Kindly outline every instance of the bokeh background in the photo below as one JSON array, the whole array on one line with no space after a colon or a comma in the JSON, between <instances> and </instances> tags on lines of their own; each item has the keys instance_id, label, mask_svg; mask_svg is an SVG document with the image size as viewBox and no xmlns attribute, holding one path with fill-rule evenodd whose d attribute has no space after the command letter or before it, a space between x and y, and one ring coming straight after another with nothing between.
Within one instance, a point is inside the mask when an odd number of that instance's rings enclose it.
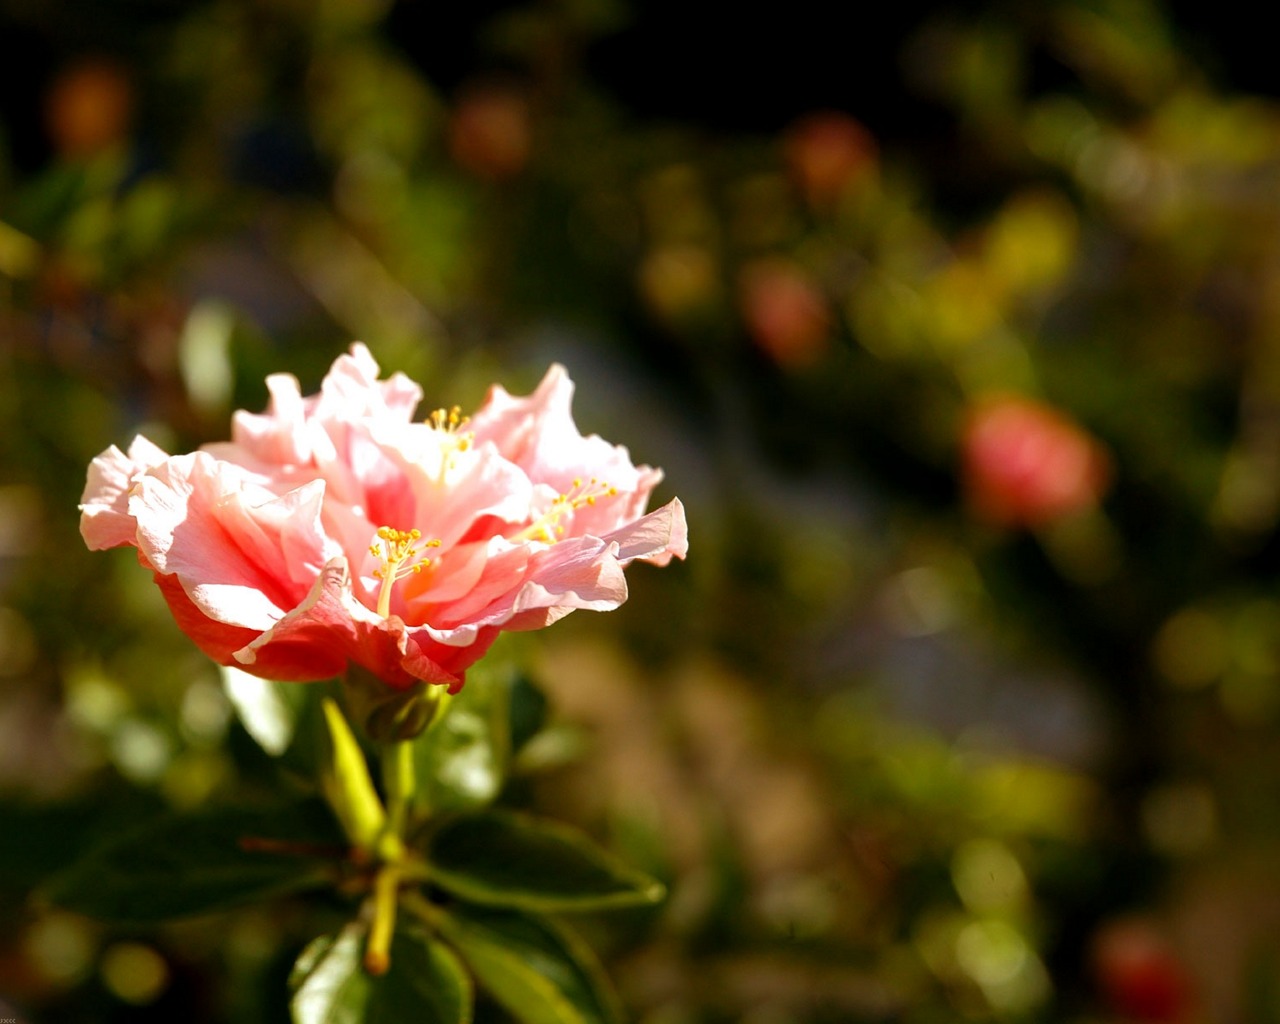
<instances>
[{"instance_id":1,"label":"bokeh background","mask_svg":"<svg viewBox=\"0 0 1280 1024\"><path fill-rule=\"evenodd\" d=\"M265 374L288 369L310 390L353 338L425 385L429 405L477 405L491 380L524 392L558 359L578 382L577 420L668 472L659 497L682 496L692 525L688 563L631 570L632 600L612 616L575 615L517 649L548 703L544 729L522 751L506 800L573 821L671 884L664 907L585 922L634 1019L642 1024L1013 1021L1280 1022L1280 115L1272 60L1241 5L1118 0L892 5L870 17L803 0L761 13L615 0L436 5L420 0L0 1L0 1012L33 1022L280 1022L289 963L316 928L304 903L270 906L148 931L109 928L28 900L33 888L91 843L166 805L186 809L254 790L271 768L235 719L216 672L180 634L130 553L88 554L78 538L76 505L90 458L139 431L173 452L225 437L233 408L263 408Z\"/></svg>"}]
</instances>

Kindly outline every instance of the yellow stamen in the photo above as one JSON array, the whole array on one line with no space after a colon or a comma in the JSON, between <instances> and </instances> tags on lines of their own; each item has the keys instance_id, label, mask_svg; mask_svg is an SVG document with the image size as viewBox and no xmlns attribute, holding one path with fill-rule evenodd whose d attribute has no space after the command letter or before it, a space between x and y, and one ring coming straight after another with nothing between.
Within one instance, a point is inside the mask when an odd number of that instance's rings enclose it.
<instances>
[{"instance_id":1,"label":"yellow stamen","mask_svg":"<svg viewBox=\"0 0 1280 1024\"><path fill-rule=\"evenodd\" d=\"M431 564L431 560L422 556L422 549L441 547L441 541L437 539L429 540L419 546L415 546L422 536L418 529L403 531L384 526L378 529L377 536L382 543L372 543L368 551L384 563L373 572L374 577L381 580L377 609L378 614L385 618L390 616L390 602L392 588L395 582L423 569Z\"/></svg>"},{"instance_id":2,"label":"yellow stamen","mask_svg":"<svg viewBox=\"0 0 1280 1024\"><path fill-rule=\"evenodd\" d=\"M516 541L535 540L550 544L555 542L565 531L560 521L567 515L584 506L594 506L600 498L612 498L618 494L617 488L602 482L593 476L585 486L582 478L575 478L569 491L558 495L547 510L512 539Z\"/></svg>"},{"instance_id":3,"label":"yellow stamen","mask_svg":"<svg viewBox=\"0 0 1280 1024\"><path fill-rule=\"evenodd\" d=\"M469 417L462 415L460 406L456 405L448 409L441 407L431 412L426 420L432 428L446 433L455 434L469 422ZM474 435L467 433L459 436L459 442L468 443Z\"/></svg>"},{"instance_id":4,"label":"yellow stamen","mask_svg":"<svg viewBox=\"0 0 1280 1024\"><path fill-rule=\"evenodd\" d=\"M469 449L474 441L474 431L459 432L469 421L469 417L462 415L460 406L456 405L448 409L439 408L430 413L426 421L433 429L446 435L442 445L440 476L442 483L445 473L456 466L456 455Z\"/></svg>"}]
</instances>

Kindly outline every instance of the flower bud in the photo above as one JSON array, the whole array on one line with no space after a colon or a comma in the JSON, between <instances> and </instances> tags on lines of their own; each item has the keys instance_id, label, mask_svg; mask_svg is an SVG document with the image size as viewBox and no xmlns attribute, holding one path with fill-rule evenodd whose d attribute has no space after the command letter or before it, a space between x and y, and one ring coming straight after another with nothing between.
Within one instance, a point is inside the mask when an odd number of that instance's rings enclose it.
<instances>
[{"instance_id":1,"label":"flower bud","mask_svg":"<svg viewBox=\"0 0 1280 1024\"><path fill-rule=\"evenodd\" d=\"M1096 934L1092 946L1093 968L1101 994L1109 1009L1128 1020L1166 1024L1177 1024L1191 1019L1194 1000L1190 976L1167 939L1149 921L1135 920L1111 922Z\"/></svg>"},{"instance_id":2,"label":"flower bud","mask_svg":"<svg viewBox=\"0 0 1280 1024\"><path fill-rule=\"evenodd\" d=\"M969 414L963 428L961 441L964 484L968 502L978 516L1001 526L1041 526L1094 506L1105 489L1110 475L1110 460L1104 449L1092 436L1055 409L1029 399L1009 396L984 399Z\"/></svg>"},{"instance_id":3,"label":"flower bud","mask_svg":"<svg viewBox=\"0 0 1280 1024\"><path fill-rule=\"evenodd\" d=\"M811 366L827 348L831 319L824 297L801 267L783 259L764 259L753 262L744 268L739 278L739 300L746 328L757 346L780 365L790 367Z\"/></svg>"},{"instance_id":4,"label":"flower bud","mask_svg":"<svg viewBox=\"0 0 1280 1024\"><path fill-rule=\"evenodd\" d=\"M375 675L356 665L351 665L346 675L346 698L357 726L375 743L386 743L410 740L420 735L448 703L450 696L445 687L418 682L405 689L390 689Z\"/></svg>"}]
</instances>

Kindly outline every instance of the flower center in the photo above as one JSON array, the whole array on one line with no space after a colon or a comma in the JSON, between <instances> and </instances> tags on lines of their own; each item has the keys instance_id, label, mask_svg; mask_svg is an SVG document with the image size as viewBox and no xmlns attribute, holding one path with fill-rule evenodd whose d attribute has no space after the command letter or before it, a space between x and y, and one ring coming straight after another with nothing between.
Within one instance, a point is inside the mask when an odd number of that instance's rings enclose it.
<instances>
[{"instance_id":1,"label":"flower center","mask_svg":"<svg viewBox=\"0 0 1280 1024\"><path fill-rule=\"evenodd\" d=\"M437 548L442 545L439 539L429 540L417 545L422 536L418 529L403 531L384 526L378 529L377 537L381 544L376 541L368 548L371 554L384 563L373 571L373 576L381 580L376 613L385 618L389 617L392 588L395 582L421 570L431 564L431 559L422 556L423 548Z\"/></svg>"},{"instance_id":2,"label":"flower center","mask_svg":"<svg viewBox=\"0 0 1280 1024\"><path fill-rule=\"evenodd\" d=\"M575 478L570 490L557 496L548 509L512 539L516 541L535 540L550 544L565 532L561 521L565 516L584 506L594 506L599 499L615 497L618 489L593 477L586 483L580 478Z\"/></svg>"}]
</instances>

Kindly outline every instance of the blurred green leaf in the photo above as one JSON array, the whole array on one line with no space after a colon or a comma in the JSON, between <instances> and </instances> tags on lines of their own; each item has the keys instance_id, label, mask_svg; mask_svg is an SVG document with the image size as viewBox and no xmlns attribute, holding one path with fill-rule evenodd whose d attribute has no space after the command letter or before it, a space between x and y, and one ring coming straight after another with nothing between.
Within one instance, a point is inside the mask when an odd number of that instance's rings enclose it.
<instances>
[{"instance_id":1,"label":"blurred green leaf","mask_svg":"<svg viewBox=\"0 0 1280 1024\"><path fill-rule=\"evenodd\" d=\"M603 1024L622 1020L619 1005L594 955L577 936L545 919L512 912L457 908L432 915L443 937L457 949L484 988L523 1024Z\"/></svg>"},{"instance_id":2,"label":"blurred green leaf","mask_svg":"<svg viewBox=\"0 0 1280 1024\"><path fill-rule=\"evenodd\" d=\"M0 817L6 824L0 832L0 892L16 891L24 900L29 892L54 874L71 866L102 833L112 819L156 812L154 804L128 793L124 797L95 791L90 797L63 804L37 804L27 801L0 801Z\"/></svg>"},{"instance_id":3,"label":"blurred green leaf","mask_svg":"<svg viewBox=\"0 0 1280 1024\"><path fill-rule=\"evenodd\" d=\"M345 853L345 843L323 805L310 804L262 810L218 809L195 816L164 818L97 848L48 883L41 896L58 905L99 919L128 923L144 923L204 913L323 886L334 880L335 859Z\"/></svg>"},{"instance_id":4,"label":"blurred green leaf","mask_svg":"<svg viewBox=\"0 0 1280 1024\"><path fill-rule=\"evenodd\" d=\"M548 717L548 700L541 690L522 672L516 672L511 681L509 703L510 730L512 751L517 752L545 727Z\"/></svg>"},{"instance_id":5,"label":"blurred green leaf","mask_svg":"<svg viewBox=\"0 0 1280 1024\"><path fill-rule=\"evenodd\" d=\"M259 678L236 668L223 666L220 670L225 692L245 730L270 755L279 756L288 748L297 730L298 722L309 693L307 687L292 683L283 683Z\"/></svg>"},{"instance_id":6,"label":"blurred green leaf","mask_svg":"<svg viewBox=\"0 0 1280 1024\"><path fill-rule=\"evenodd\" d=\"M501 676L482 664L475 668L463 689L452 698L444 711L415 743L415 753L419 809L429 808L434 812L472 809L487 804L496 797L505 780L509 756L509 700L507 684Z\"/></svg>"},{"instance_id":7,"label":"blurred green leaf","mask_svg":"<svg viewBox=\"0 0 1280 1024\"><path fill-rule=\"evenodd\" d=\"M621 863L595 845L586 835L572 827L507 812L491 812L457 817L443 824L431 836L428 853L432 879L440 886L468 900L487 905L546 911L576 911L655 903L664 896L663 884Z\"/></svg>"},{"instance_id":8,"label":"blurred green leaf","mask_svg":"<svg viewBox=\"0 0 1280 1024\"><path fill-rule=\"evenodd\" d=\"M324 936L313 941L299 958L290 979L292 1020L297 1024L398 1024L407 1020L419 1024L468 1024L472 1019L473 992L470 981L454 953L415 928L402 928L393 936L388 973L376 977L366 972L362 964L366 930L353 922L335 936Z\"/></svg>"}]
</instances>

